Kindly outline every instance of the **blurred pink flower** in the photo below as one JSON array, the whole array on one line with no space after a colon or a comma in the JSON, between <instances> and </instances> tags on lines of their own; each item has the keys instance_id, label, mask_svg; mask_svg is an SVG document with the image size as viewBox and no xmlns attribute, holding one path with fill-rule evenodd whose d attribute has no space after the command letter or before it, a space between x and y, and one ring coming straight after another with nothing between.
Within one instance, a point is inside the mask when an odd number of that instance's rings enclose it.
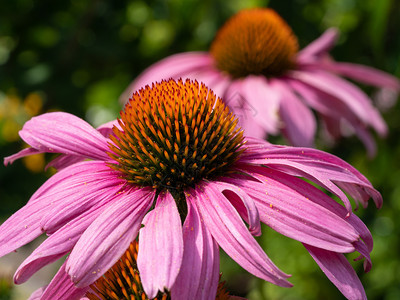
<instances>
[{"instance_id":1,"label":"blurred pink flower","mask_svg":"<svg viewBox=\"0 0 400 300\"><path fill-rule=\"evenodd\" d=\"M246 135L265 139L267 134L277 135L281 131L293 146L313 146L317 125L313 110L317 113L327 135L335 139L346 134L354 132L364 143L370 156L376 155L376 146L368 128L373 128L381 137L387 134L387 127L380 114L366 94L360 88L339 76L342 75L363 83L391 90L397 94L400 90L400 81L391 75L367 66L349 63L337 62L330 57L329 51L334 45L338 37L338 31L333 28L329 29L319 38L298 52L297 39L288 25L276 12L270 9L252 9L241 11L226 22L216 35L209 52L190 52L173 55L164 59L145 70L127 89L121 96L121 100L124 104L132 92L152 82L173 78L192 78L205 83L224 101L239 118L239 124L245 131Z\"/></svg>"},{"instance_id":2,"label":"blurred pink flower","mask_svg":"<svg viewBox=\"0 0 400 300\"><path fill-rule=\"evenodd\" d=\"M370 254L373 244L371 235L364 223L352 213L352 208L345 192L365 207L372 196L377 207L381 206L382 198L367 179L349 164L330 154L314 149L278 146L250 137L244 138L235 118L224 105L206 86L190 81L183 82L170 80L148 86L134 94L121 114L121 119L108 123L97 130L78 117L62 112L47 113L29 120L20 132L21 137L30 147L4 159L6 164L27 155L46 152L63 154L52 163L60 169L36 191L27 204L0 226L0 257L15 250L45 233L49 236L19 267L14 276L15 283L23 283L40 268L67 255L66 260L50 284L37 292L36 296L43 293L42 299L72 299L82 297L93 283L100 277L123 255L130 243L138 237L139 247L137 262L145 292L152 299L159 290L169 289L173 299L215 299L219 275L219 247L251 274L280 286L291 287L286 275L268 257L253 237L261 234L260 221L282 234L301 242L327 276L348 299L367 299L359 278L343 254L357 251L365 258L364 267L367 272L371 268ZM340 204L312 184L323 188L337 196L345 205Z\"/></svg>"}]
</instances>

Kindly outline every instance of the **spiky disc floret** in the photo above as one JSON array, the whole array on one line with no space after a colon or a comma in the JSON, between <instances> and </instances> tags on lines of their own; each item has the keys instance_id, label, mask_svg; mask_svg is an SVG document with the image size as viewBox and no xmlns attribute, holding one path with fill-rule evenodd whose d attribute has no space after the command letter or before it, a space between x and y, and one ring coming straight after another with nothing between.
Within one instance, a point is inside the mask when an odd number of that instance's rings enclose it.
<instances>
[{"instance_id":1,"label":"spiky disc floret","mask_svg":"<svg viewBox=\"0 0 400 300\"><path fill-rule=\"evenodd\" d=\"M119 124L122 130L113 127L114 136L110 136L113 142L110 146L111 151L110 155L118 164L111 164L111 167L122 172L127 181L138 185L149 186L159 189L167 189L180 192L187 186L192 186L201 179L206 179L229 172L229 167L235 162L242 151L243 133L237 126L237 119L214 93L203 84L199 85L197 81L175 81L171 80L153 84L135 92L121 113Z\"/></svg>"},{"instance_id":2,"label":"spiky disc floret","mask_svg":"<svg viewBox=\"0 0 400 300\"><path fill-rule=\"evenodd\" d=\"M211 46L210 53L215 59L217 68L228 73L235 78L244 77L251 74L260 74L270 77L279 76L294 66L294 59L295 55L298 51L298 42L296 37L289 26L274 10L266 8L260 8L256 9L243 10L228 20L218 32Z\"/></svg>"}]
</instances>

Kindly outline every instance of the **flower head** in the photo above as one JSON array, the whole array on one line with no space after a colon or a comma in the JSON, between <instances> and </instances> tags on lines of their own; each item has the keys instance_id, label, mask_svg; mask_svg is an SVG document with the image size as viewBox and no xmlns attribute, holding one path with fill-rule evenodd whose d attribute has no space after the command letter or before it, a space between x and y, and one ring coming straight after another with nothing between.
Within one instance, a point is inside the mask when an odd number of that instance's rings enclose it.
<instances>
[{"instance_id":1,"label":"flower head","mask_svg":"<svg viewBox=\"0 0 400 300\"><path fill-rule=\"evenodd\" d=\"M51 164L60 170L40 187L25 206L3 223L0 228L0 256L8 253L31 241L44 232L49 236L19 267L14 277L15 283L22 283L43 266L70 254L50 284L42 291L46 296L56 291L59 299L73 299L81 296L118 261L134 240L138 240L137 266L147 298L154 298L160 292L169 292L172 299L214 299L217 292L219 273L219 246L245 269L254 275L279 286L290 287L289 277L272 262L253 237L261 234L260 221L286 236L301 241L323 271L348 299L365 299L365 292L355 272L343 254L358 251L365 259L364 268L368 271L371 266L369 254L372 249L372 238L366 226L354 214L346 192L365 207L371 196L379 208L382 202L381 196L364 176L348 164L336 157L314 149L277 146L252 138L243 138L236 119L205 85L200 85L195 81L178 81L170 80L148 86L133 94L120 119L95 129L84 121L70 114L58 112L46 114L33 118L24 125L19 136L32 147L4 159L6 164L25 156L40 152L62 153ZM312 184L326 189L343 200L343 206Z\"/></svg>"},{"instance_id":2,"label":"flower head","mask_svg":"<svg viewBox=\"0 0 400 300\"><path fill-rule=\"evenodd\" d=\"M361 82L382 88L387 88L396 92L400 92L400 83L398 79L381 71L365 66L355 64L335 62L329 55L329 51L333 46L338 36L337 29L329 29L318 39L299 52L297 39L288 24L273 9L263 8L240 11L225 23L217 33L209 52L195 52L178 54L167 58L148 68L132 83L120 98L124 103L132 92L151 82L169 78L189 77L204 82L219 95L239 118L239 123L248 136L263 138L268 134L277 134L281 131L294 146L312 146L317 128L317 121L312 111L316 111L320 121L324 124L323 128L330 137L338 138L353 131L364 143L370 155L375 153L375 142L368 128L374 129L381 137L387 133L386 124L366 94L356 86L340 77L342 75Z\"/></svg>"},{"instance_id":3,"label":"flower head","mask_svg":"<svg viewBox=\"0 0 400 300\"><path fill-rule=\"evenodd\" d=\"M110 137L115 144L110 146L114 154L109 154L119 164L112 164L111 167L124 173L127 180L135 184L167 189L179 192L189 186L193 186L198 180L214 177L227 172L243 150L239 150L243 141L242 132L236 128L237 121L227 107L212 93L203 85L192 84L165 80L152 89L144 89L133 95L132 99L125 107L125 111L121 113L120 128L114 128L114 136Z\"/></svg>"},{"instance_id":4,"label":"flower head","mask_svg":"<svg viewBox=\"0 0 400 300\"><path fill-rule=\"evenodd\" d=\"M229 74L234 78L239 78L254 74L261 74L267 77L273 77L282 75L287 71L293 68L295 63L295 57L298 51L298 44L297 39L288 25L276 12L270 9L256 9L252 10L245 10L240 12L229 20L218 32L210 48L210 54L214 58L216 67L221 70Z\"/></svg>"}]
</instances>

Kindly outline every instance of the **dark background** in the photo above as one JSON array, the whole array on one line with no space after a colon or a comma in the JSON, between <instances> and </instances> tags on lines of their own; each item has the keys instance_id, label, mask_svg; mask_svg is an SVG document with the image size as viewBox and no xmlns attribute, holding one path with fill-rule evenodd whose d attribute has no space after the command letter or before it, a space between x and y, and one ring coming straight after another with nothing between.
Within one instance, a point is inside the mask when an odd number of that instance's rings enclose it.
<instances>
[{"instance_id":1,"label":"dark background","mask_svg":"<svg viewBox=\"0 0 400 300\"><path fill-rule=\"evenodd\" d=\"M107 1L103 0L81 1L18 0L12 1L0 0L0 148L2 157L15 153L24 147L17 133L26 120L37 114L53 110L59 110L75 114L96 126L116 118L121 107L118 98L130 81L149 65L171 54L187 51L207 50L218 28L233 14L242 8L253 6L268 6L274 8L289 24L298 37L301 48L320 36L325 29L334 25L341 30L341 38L332 53L336 60L360 63L384 70L400 77L400 0L342 0L238 1L184 0L162 1ZM370 273L364 275L360 261L354 264L370 299L400 299L400 258L398 254L400 230L400 134L399 102L382 113L391 131L385 140L378 139L378 156L369 160L360 141L351 137L338 142L333 148L323 148L346 160L363 172L384 196L384 207L378 212L372 203L368 209L360 209L357 213L369 227L374 237L375 245L372 255L373 267ZM265 227L260 242L274 262L284 271L293 274L294 289L286 289L274 286L250 276L227 257L222 257L223 276L234 293L254 299L342 299L341 295L318 268L300 243L290 240ZM43 166L51 157L40 155L18 161L9 167L0 166L0 222L26 203L32 193L50 176L52 171L43 172ZM7 285L0 280L0 298L8 299ZM372 96L375 90L363 87ZM350 260L356 255L349 255Z\"/></svg>"}]
</instances>

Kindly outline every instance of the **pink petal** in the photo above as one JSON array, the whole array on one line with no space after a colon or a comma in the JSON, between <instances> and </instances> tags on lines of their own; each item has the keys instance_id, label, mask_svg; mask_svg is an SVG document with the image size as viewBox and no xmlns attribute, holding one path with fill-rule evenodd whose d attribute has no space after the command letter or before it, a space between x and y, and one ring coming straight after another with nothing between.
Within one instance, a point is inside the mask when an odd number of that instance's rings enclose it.
<instances>
[{"instance_id":1,"label":"pink petal","mask_svg":"<svg viewBox=\"0 0 400 300\"><path fill-rule=\"evenodd\" d=\"M329 28L317 39L304 48L298 53L297 58L298 62L305 62L312 61L316 57L326 53L330 51L330 50L335 44L339 36L339 30L335 28Z\"/></svg>"},{"instance_id":2,"label":"pink petal","mask_svg":"<svg viewBox=\"0 0 400 300\"><path fill-rule=\"evenodd\" d=\"M326 94L322 94L321 91L318 95L318 91L304 83L300 81L288 78L286 81L287 84L289 84L290 88L301 97L306 104L310 106L317 111L326 115L333 117L339 118L341 117L340 110L335 109L335 107L332 103L332 101L338 101L337 99L330 96L329 100L325 99Z\"/></svg>"},{"instance_id":3,"label":"pink petal","mask_svg":"<svg viewBox=\"0 0 400 300\"><path fill-rule=\"evenodd\" d=\"M58 171L71 165L85 160L85 158L81 156L62 154L61 155L52 160L46 165L45 170L46 170L51 167L55 168Z\"/></svg>"},{"instance_id":4,"label":"pink petal","mask_svg":"<svg viewBox=\"0 0 400 300\"><path fill-rule=\"evenodd\" d=\"M85 161L73 165L58 172L51 177L33 194L28 203L34 201L38 201L39 198L50 195L54 195L64 190L68 187L71 187L71 184L79 182L83 185L87 177L94 173L101 171L107 172L107 170L110 172L116 172L111 170L104 162L100 161Z\"/></svg>"},{"instance_id":5,"label":"pink petal","mask_svg":"<svg viewBox=\"0 0 400 300\"><path fill-rule=\"evenodd\" d=\"M225 102L230 106L238 106L239 102L239 97L244 102L242 108L250 111L247 113L236 112L239 118L247 117L252 119L246 120L246 122L257 122L267 133L276 134L279 129L279 116L278 116L281 94L271 87L267 80L264 76L255 76L251 75L242 80L237 86L231 86L229 89L229 96L225 97Z\"/></svg>"},{"instance_id":6,"label":"pink petal","mask_svg":"<svg viewBox=\"0 0 400 300\"><path fill-rule=\"evenodd\" d=\"M337 98L344 103L359 117L361 121L372 126L380 135L384 136L387 132L387 126L379 113L372 105L371 101L366 94L357 87L349 82L346 81L337 76L324 71L290 71L290 77L297 79L311 86Z\"/></svg>"},{"instance_id":7,"label":"pink petal","mask_svg":"<svg viewBox=\"0 0 400 300\"><path fill-rule=\"evenodd\" d=\"M238 212L243 219L249 224L249 230L253 235L257 236L261 235L261 228L259 214L258 210L254 202L245 191L234 184L230 184L222 182L218 182L216 185L218 190L228 199Z\"/></svg>"},{"instance_id":8,"label":"pink petal","mask_svg":"<svg viewBox=\"0 0 400 300\"><path fill-rule=\"evenodd\" d=\"M47 286L48 285L41 287L33 292L28 299L29 300L41 300L41 297L45 290Z\"/></svg>"},{"instance_id":9,"label":"pink petal","mask_svg":"<svg viewBox=\"0 0 400 300\"><path fill-rule=\"evenodd\" d=\"M394 76L387 73L371 67L358 64L340 62L328 61L324 61L317 65L329 71L336 72L340 74L363 83L369 84L378 87L386 87L392 89L396 91L400 91L400 80Z\"/></svg>"},{"instance_id":10,"label":"pink petal","mask_svg":"<svg viewBox=\"0 0 400 300\"><path fill-rule=\"evenodd\" d=\"M276 231L289 237L311 245L333 251L342 252L353 252L355 249L353 245L359 238L358 232L344 219L346 214L339 216L334 212L322 205L316 203L310 198L317 197L327 202L335 201L311 185L297 178L267 168L250 166L241 170L261 181L259 182L251 182L247 179L227 179L228 181L241 187L253 198L260 212L261 220ZM295 187L301 183L303 189L308 192L306 196L298 192Z\"/></svg>"},{"instance_id":11,"label":"pink petal","mask_svg":"<svg viewBox=\"0 0 400 300\"><path fill-rule=\"evenodd\" d=\"M301 148L282 146L272 146L266 142L247 139L248 143L246 144L247 150L241 157L241 161L245 163L258 164L264 165L284 172L295 176L299 176L307 178L334 193L343 200L350 212L351 208L349 201L342 191L336 186L335 182L343 182L357 186L361 190L368 195L373 198L378 208L382 205L382 198L378 191L374 189L369 181L359 172L354 167L335 156L319 150L308 148ZM361 201L365 199L355 199Z\"/></svg>"},{"instance_id":12,"label":"pink petal","mask_svg":"<svg viewBox=\"0 0 400 300\"><path fill-rule=\"evenodd\" d=\"M216 96L225 100L225 95L228 88L232 81L232 79L225 74L214 68L210 67L200 72L193 73L193 75L189 73L184 76L188 78L197 80L199 83L203 83L214 92Z\"/></svg>"},{"instance_id":13,"label":"pink petal","mask_svg":"<svg viewBox=\"0 0 400 300\"><path fill-rule=\"evenodd\" d=\"M53 299L62 300L66 300L79 299L85 295L89 287L79 288L75 286L66 272L66 265L68 260L61 266L59 270L50 283L46 288L40 300L55 300Z\"/></svg>"},{"instance_id":14,"label":"pink petal","mask_svg":"<svg viewBox=\"0 0 400 300\"><path fill-rule=\"evenodd\" d=\"M292 145L297 146L312 147L314 144L314 138L317 127L315 117L309 108L291 91L290 87L281 80L271 80L271 86L281 95L280 108L280 115L284 124L284 131Z\"/></svg>"},{"instance_id":15,"label":"pink petal","mask_svg":"<svg viewBox=\"0 0 400 300\"><path fill-rule=\"evenodd\" d=\"M187 200L192 202L199 212L207 228L214 238L224 251L246 270L254 275L277 285L290 288L291 284L285 279L290 277L275 266L252 236L245 226L238 213L230 203L218 190L215 184L209 182L200 184L195 190L190 190L186 195Z\"/></svg>"},{"instance_id":16,"label":"pink petal","mask_svg":"<svg viewBox=\"0 0 400 300\"><path fill-rule=\"evenodd\" d=\"M302 179L267 169L267 168L251 166L247 166L241 171L250 174L256 178L261 182L269 181L271 177L276 181L283 185L289 187L294 191L298 193L309 201L311 201L318 205L327 209L338 216L343 219L353 227L357 234L361 237L366 247L367 254L363 253L363 256L368 259L368 253L372 251L373 246L373 242L371 234L365 224L354 214L347 217L347 212L346 208L330 198L324 192L305 183ZM362 245L360 246L361 241L357 241L353 243L356 250L360 252ZM310 239L305 243L311 244ZM261 217L265 217L262 213ZM275 204L280 206L280 203ZM283 228L279 228L281 231Z\"/></svg>"},{"instance_id":17,"label":"pink petal","mask_svg":"<svg viewBox=\"0 0 400 300\"><path fill-rule=\"evenodd\" d=\"M328 140L331 138L335 139L339 139L341 137L342 133L341 126L341 121L343 120L327 115L321 114L321 116L320 116L323 121L324 127L324 134L327 134L327 138Z\"/></svg>"},{"instance_id":18,"label":"pink petal","mask_svg":"<svg viewBox=\"0 0 400 300\"><path fill-rule=\"evenodd\" d=\"M126 103L133 93L141 88L142 88L155 82L161 82L162 79L167 80L171 78L177 79L181 77L186 77L192 72L196 73L209 68L213 66L213 61L210 55L206 52L187 52L170 56L154 64L148 68L133 81L123 93L120 97L120 103Z\"/></svg>"},{"instance_id":19,"label":"pink petal","mask_svg":"<svg viewBox=\"0 0 400 300\"><path fill-rule=\"evenodd\" d=\"M58 195L62 195L62 201L54 205L49 211L47 215L40 222L43 229L46 233L50 234L57 230L65 224L69 222L91 208L97 206L101 203L110 198L115 198L116 193L123 187L124 181L114 176L115 174L108 175L101 172L97 172L92 174L88 174L86 181L79 182L75 185L71 185L70 189L66 190L66 193L61 193L54 196L56 202Z\"/></svg>"},{"instance_id":20,"label":"pink petal","mask_svg":"<svg viewBox=\"0 0 400 300\"><path fill-rule=\"evenodd\" d=\"M143 221L144 227L141 228L139 234L139 247L137 263L145 293L151 299L155 297L158 291L170 290L174 283L182 266L183 250L183 243L181 219L174 199L169 192L163 192L159 194L155 208L147 214Z\"/></svg>"},{"instance_id":21,"label":"pink petal","mask_svg":"<svg viewBox=\"0 0 400 300\"><path fill-rule=\"evenodd\" d=\"M374 156L376 152L376 146L374 140L364 124L360 121L357 115L344 103L338 99L330 95L318 90L299 81L291 80L289 82L291 87L313 108L321 113L329 132L331 134L336 138L341 135L340 125L340 121L346 120L353 128L360 139L364 144L370 157Z\"/></svg>"},{"instance_id":22,"label":"pink petal","mask_svg":"<svg viewBox=\"0 0 400 300\"><path fill-rule=\"evenodd\" d=\"M113 205L108 207L104 211L86 230L76 244L69 257L66 269L68 273L77 287L81 287L89 285L95 281L110 268L123 254L131 243L136 237L142 221L143 217L150 207L154 198L154 192L146 188L130 191L125 191L125 195L117 202Z\"/></svg>"},{"instance_id":23,"label":"pink petal","mask_svg":"<svg viewBox=\"0 0 400 300\"><path fill-rule=\"evenodd\" d=\"M183 249L184 249L181 269L171 290L172 299L197 299L202 300L211 299L215 299L219 280L219 247L205 227L201 220L200 216L195 207L188 200L188 213L183 228Z\"/></svg>"},{"instance_id":24,"label":"pink petal","mask_svg":"<svg viewBox=\"0 0 400 300\"><path fill-rule=\"evenodd\" d=\"M40 221L49 210L49 203L44 201L38 201L40 202L29 203L23 207L6 220L0 227L0 257L9 253L30 242L43 233L43 232L40 226Z\"/></svg>"},{"instance_id":25,"label":"pink petal","mask_svg":"<svg viewBox=\"0 0 400 300\"><path fill-rule=\"evenodd\" d=\"M274 159L276 158L269 159L269 158L262 161L252 161L252 163L259 163L291 175L296 176L303 177L308 179L312 181L325 188L339 197L343 202L350 213L352 209L351 205L349 200L342 190L337 187L331 180L330 175L337 173L338 176L344 172L335 166L332 165L328 166L332 169L328 169L327 166L323 167L316 168L315 166L310 166L304 163L293 161L286 159Z\"/></svg>"},{"instance_id":26,"label":"pink petal","mask_svg":"<svg viewBox=\"0 0 400 300\"><path fill-rule=\"evenodd\" d=\"M122 130L118 122L118 119L106 123L96 128L103 136L107 138L109 135L113 133L112 130L114 126L118 128L120 130Z\"/></svg>"},{"instance_id":27,"label":"pink petal","mask_svg":"<svg viewBox=\"0 0 400 300\"><path fill-rule=\"evenodd\" d=\"M357 261L364 258L365 258L363 266L364 266L364 270L365 272L369 272L370 271L372 267L372 263L370 255L370 250L368 249L366 244L360 241L358 241L355 243L356 251L360 252L360 256L354 260Z\"/></svg>"},{"instance_id":28,"label":"pink petal","mask_svg":"<svg viewBox=\"0 0 400 300\"><path fill-rule=\"evenodd\" d=\"M45 151L40 151L36 149L30 148L25 148L17 153L10 156L4 158L4 165L7 166L8 164L12 164L15 160L20 159L20 158L32 155L47 152Z\"/></svg>"},{"instance_id":29,"label":"pink petal","mask_svg":"<svg viewBox=\"0 0 400 300\"><path fill-rule=\"evenodd\" d=\"M21 284L27 280L40 269L64 256L71 251L82 234L104 209L106 203L103 201L99 201L99 203L94 207L84 212L79 216L66 224L61 228L51 235L38 247L32 253L18 268L14 276L14 283ZM119 193L113 200L115 202L119 201L121 197ZM117 193L119 188L114 188L112 195Z\"/></svg>"},{"instance_id":30,"label":"pink petal","mask_svg":"<svg viewBox=\"0 0 400 300\"><path fill-rule=\"evenodd\" d=\"M241 90L243 89L243 80L234 80L229 86L225 94L224 101L229 107L231 111L238 119L238 124L243 131L245 135L262 139L266 136L266 132L264 127L258 122L255 122L254 119L258 111L256 107L251 105L242 94Z\"/></svg>"},{"instance_id":31,"label":"pink petal","mask_svg":"<svg viewBox=\"0 0 400 300\"><path fill-rule=\"evenodd\" d=\"M304 244L306 248L325 274L329 279L341 292L346 298L350 300L354 300L367 299L364 289L356 273L352 267L343 254L341 254L317 248Z\"/></svg>"},{"instance_id":32,"label":"pink petal","mask_svg":"<svg viewBox=\"0 0 400 300\"><path fill-rule=\"evenodd\" d=\"M366 127L362 126L354 126L354 127L356 134L358 137L362 142L367 150L368 156L370 158L372 158L376 156L377 149L376 148L376 144L373 137L369 131L364 128Z\"/></svg>"},{"instance_id":33,"label":"pink petal","mask_svg":"<svg viewBox=\"0 0 400 300\"><path fill-rule=\"evenodd\" d=\"M117 171L114 171L110 168L102 161L83 161L70 166L58 172L47 180L31 197L28 202L42 201L59 193L69 193L68 189L73 187L78 182L83 185L88 175L95 173L97 173L102 170L115 173ZM57 197L60 198L60 195Z\"/></svg>"},{"instance_id":34,"label":"pink petal","mask_svg":"<svg viewBox=\"0 0 400 300\"><path fill-rule=\"evenodd\" d=\"M106 152L109 151L106 138L105 138L89 124L83 120L73 115L60 112L53 112L34 117L26 123L23 128L19 133L22 139L32 147L38 150L51 153L61 153L81 156L94 159L105 160L110 159Z\"/></svg>"},{"instance_id":35,"label":"pink petal","mask_svg":"<svg viewBox=\"0 0 400 300\"><path fill-rule=\"evenodd\" d=\"M59 170L75 163L85 160L85 158L81 156L63 154L54 159L46 166L46 170L50 167L54 167L55 169ZM115 126L120 129L120 127L118 123L118 120L114 120L97 127L97 131L105 137L107 138L109 135L113 133L111 129Z\"/></svg>"}]
</instances>

